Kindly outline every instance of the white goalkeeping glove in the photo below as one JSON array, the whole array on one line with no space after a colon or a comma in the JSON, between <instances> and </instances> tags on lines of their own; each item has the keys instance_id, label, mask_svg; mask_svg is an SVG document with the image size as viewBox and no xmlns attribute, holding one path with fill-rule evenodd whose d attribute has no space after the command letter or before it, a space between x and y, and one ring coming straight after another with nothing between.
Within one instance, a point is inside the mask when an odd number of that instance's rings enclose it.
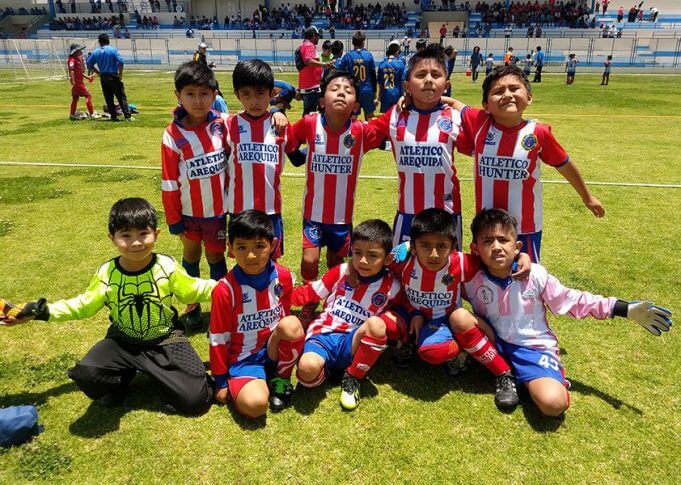
<instances>
[{"instance_id":1,"label":"white goalkeeping glove","mask_svg":"<svg viewBox=\"0 0 681 485\"><path fill-rule=\"evenodd\" d=\"M628 302L626 318L634 321L656 336L660 336L662 332L667 332L673 324L671 319L672 312L665 308L653 305L651 302L635 302Z\"/></svg>"}]
</instances>

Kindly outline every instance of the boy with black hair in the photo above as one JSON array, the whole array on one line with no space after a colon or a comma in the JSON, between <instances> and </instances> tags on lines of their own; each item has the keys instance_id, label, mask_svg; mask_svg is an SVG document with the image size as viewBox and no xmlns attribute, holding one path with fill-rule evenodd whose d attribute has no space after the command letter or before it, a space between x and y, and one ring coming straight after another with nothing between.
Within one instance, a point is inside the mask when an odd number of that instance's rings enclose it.
<instances>
[{"instance_id":1,"label":"boy with black hair","mask_svg":"<svg viewBox=\"0 0 681 485\"><path fill-rule=\"evenodd\" d=\"M361 222L352 232L352 262L332 268L319 280L294 289L292 299L293 305L315 304L325 299L324 310L309 326L303 352L298 365L297 378L301 385L308 387L319 386L333 370L343 370L340 403L345 410L353 410L358 406L360 381L364 378L387 345L386 324L384 313L388 305L399 295L400 285L396 278L385 268L384 263L391 249L391 231L388 224L378 219ZM351 264L356 274L356 283L352 285L347 283Z\"/></svg>"},{"instance_id":2,"label":"boy with black hair","mask_svg":"<svg viewBox=\"0 0 681 485\"><path fill-rule=\"evenodd\" d=\"M602 75L602 80L601 85L608 85L609 83L609 78L611 70L612 59L613 55L608 55L606 60L604 63L604 71Z\"/></svg>"},{"instance_id":3,"label":"boy with black hair","mask_svg":"<svg viewBox=\"0 0 681 485\"><path fill-rule=\"evenodd\" d=\"M330 40L325 40L322 44L322 51L320 55L320 62L326 63L333 60L335 58L334 57L331 51L331 47L332 41Z\"/></svg>"},{"instance_id":4,"label":"boy with black hair","mask_svg":"<svg viewBox=\"0 0 681 485\"><path fill-rule=\"evenodd\" d=\"M297 122L290 131L295 144L308 144L306 159L306 184L303 199L303 252L301 264L301 276L306 283L317 279L321 247L327 246L327 267L331 268L340 264L348 253L356 189L362 158L366 152L380 146L384 138L365 123L350 119L358 107L357 98L358 89L355 77L347 71L337 70L325 77L321 86L322 97L320 101L322 112L307 115ZM297 161L291 160L297 166Z\"/></svg>"},{"instance_id":5,"label":"boy with black hair","mask_svg":"<svg viewBox=\"0 0 681 485\"><path fill-rule=\"evenodd\" d=\"M105 338L99 342L67 373L87 396L107 407L118 405L124 398L127 387L138 371L149 374L166 392L171 405L179 411L188 414L202 414L210 408L213 390L201 360L187 339L178 320L178 314L172 303L173 295L183 302L208 301L216 282L192 277L171 257L153 252L158 235L156 211L147 200L139 198L120 199L113 205L109 217L109 237L120 254L101 266L93 278L86 292L74 298L48 304L44 298L27 304L23 311L24 318L4 323L15 324L34 319L52 322L85 319L94 315L104 306L108 307L110 324Z\"/></svg>"},{"instance_id":6,"label":"boy with black hair","mask_svg":"<svg viewBox=\"0 0 681 485\"><path fill-rule=\"evenodd\" d=\"M476 314L485 319L486 325L472 315L466 316L470 325L480 325L496 343L496 348L512 364L517 382L526 386L532 399L543 414L551 416L560 416L570 406L569 383L565 378L557 340L547 321L547 308L553 313L581 319L590 316L600 320L621 317L632 319L657 337L672 326L671 311L648 302L629 302L566 288L541 265L532 263L529 278L523 281L511 280L508 275L522 244L517 239L516 219L503 209L483 209L472 221L471 228L473 239L471 246L472 252L480 257L483 265L464 285L464 295L470 302Z\"/></svg>"},{"instance_id":7,"label":"boy with black hair","mask_svg":"<svg viewBox=\"0 0 681 485\"><path fill-rule=\"evenodd\" d=\"M331 43L330 49L332 56L332 60L331 64L323 69L322 75L322 79L326 77L331 71L335 70L340 69L341 64L343 57L344 50L344 46L343 42L339 40L336 40Z\"/></svg>"},{"instance_id":8,"label":"boy with black hair","mask_svg":"<svg viewBox=\"0 0 681 485\"><path fill-rule=\"evenodd\" d=\"M510 368L485 335L475 324L471 324L467 310L461 308L460 292L462 283L471 279L479 269L479 260L475 257L456 250L457 245L456 226L449 212L438 208L430 208L420 212L414 217L410 231L411 254L403 262L396 264L391 268L401 281L409 314L409 333L415 335L417 353L423 361L436 365L444 364L448 374L455 377L462 369L463 360L456 358L463 349L497 377L495 397L496 406L503 408L516 406L518 399ZM410 361L410 346L403 346L404 362ZM523 268L529 267L529 259L525 254L521 262ZM509 266L508 277L512 273Z\"/></svg>"},{"instance_id":9,"label":"boy with black hair","mask_svg":"<svg viewBox=\"0 0 681 485\"><path fill-rule=\"evenodd\" d=\"M339 69L352 73L357 81L359 88L358 100L360 109L364 111L365 119L368 120L373 119L376 106L376 71L375 62L372 54L364 48L365 40L365 35L360 31L356 31L352 37L353 50L348 51L342 59L339 65Z\"/></svg>"},{"instance_id":10,"label":"boy with black hair","mask_svg":"<svg viewBox=\"0 0 681 485\"><path fill-rule=\"evenodd\" d=\"M396 40L389 43L386 53L386 58L379 64L378 71L378 96L380 103L380 112L385 113L388 109L396 104L403 93L403 79L405 75L406 67L404 60L399 57L400 51L400 42Z\"/></svg>"},{"instance_id":11,"label":"boy with black hair","mask_svg":"<svg viewBox=\"0 0 681 485\"><path fill-rule=\"evenodd\" d=\"M293 393L290 376L304 345L304 332L300 321L290 314L293 275L288 269L272 261L271 254L275 249L275 229L270 217L260 210L244 210L230 219L228 235L230 252L236 260L236 265L217 285L212 293L213 305L209 329L211 370L216 382L215 399L223 404L232 399L238 412L250 418L256 418L265 414L268 406L275 412L289 406Z\"/></svg>"},{"instance_id":12,"label":"boy with black hair","mask_svg":"<svg viewBox=\"0 0 681 485\"><path fill-rule=\"evenodd\" d=\"M284 243L284 230L281 216L282 202L280 187L280 179L285 159L284 152L293 152L296 148L290 140L285 129L281 130L275 121L278 117L284 124L288 123L283 113L271 114L268 110L273 96L275 81L270 65L261 60L256 59L237 62L232 78L235 95L245 110L232 116L227 121L228 132L227 143L231 156L228 162L227 210L231 217L245 210L254 209L265 212L271 219L275 229L275 249L272 254L273 258L277 259L283 255Z\"/></svg>"},{"instance_id":13,"label":"boy with black hair","mask_svg":"<svg viewBox=\"0 0 681 485\"><path fill-rule=\"evenodd\" d=\"M176 70L174 78L176 96L179 103L174 112L174 119L165 129L161 146L162 180L162 198L166 220L171 234L180 236L183 247L183 265L189 275L196 277L200 276L199 266L202 253L202 241L212 280L219 280L227 271L224 254L226 246L225 240L226 216L228 207L227 188L228 177L227 170L227 138L228 132L227 117L210 109L216 97L218 86L212 70L202 63L192 61L183 64ZM187 326L192 329L202 327L201 307L197 304L187 308Z\"/></svg>"}]
</instances>

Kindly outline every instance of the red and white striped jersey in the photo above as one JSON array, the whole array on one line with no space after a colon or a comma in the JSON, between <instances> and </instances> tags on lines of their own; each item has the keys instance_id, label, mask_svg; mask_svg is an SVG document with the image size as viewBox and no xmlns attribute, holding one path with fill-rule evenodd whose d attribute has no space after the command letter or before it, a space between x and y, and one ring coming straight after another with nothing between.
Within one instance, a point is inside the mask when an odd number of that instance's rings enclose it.
<instances>
[{"instance_id":1,"label":"red and white striped jersey","mask_svg":"<svg viewBox=\"0 0 681 485\"><path fill-rule=\"evenodd\" d=\"M441 208L456 214L461 213L460 187L454 163L453 154L459 132L461 120L459 112L449 107L439 107L431 112L424 113L412 108L399 112L393 107L380 117L370 122L379 132L390 140L394 157L396 161L398 174L398 211L407 214L416 214L427 208Z\"/></svg>"},{"instance_id":2,"label":"red and white striped jersey","mask_svg":"<svg viewBox=\"0 0 681 485\"><path fill-rule=\"evenodd\" d=\"M231 156L228 163L229 180L228 193L228 211L232 214L237 214L245 210L256 209L269 214L281 214L282 208L280 185L280 178L284 163L287 137L285 132L280 137L273 128L272 117L269 112L256 120L244 113L231 116L228 120L229 133L227 141L231 151ZM295 147L286 150L292 151Z\"/></svg>"},{"instance_id":3,"label":"red and white striped jersey","mask_svg":"<svg viewBox=\"0 0 681 485\"><path fill-rule=\"evenodd\" d=\"M229 366L261 350L266 344L272 332L283 317L290 313L291 297L293 286L293 276L288 269L276 263L271 263L270 267L269 280L261 290L251 286L249 278L237 265L223 278L218 283L212 293L212 305L209 331L211 371L213 375L223 375L227 373Z\"/></svg>"},{"instance_id":4,"label":"red and white striped jersey","mask_svg":"<svg viewBox=\"0 0 681 485\"><path fill-rule=\"evenodd\" d=\"M319 280L294 288L292 299L292 305L301 305L326 299L322 313L310 325L307 332L308 336L316 334L337 332L348 333L361 325L369 318L383 312L389 303L398 297L400 289L399 281L388 271L382 272L365 282L360 281L354 289L346 283L347 262L331 269Z\"/></svg>"},{"instance_id":5,"label":"red and white striped jersey","mask_svg":"<svg viewBox=\"0 0 681 485\"><path fill-rule=\"evenodd\" d=\"M484 208L497 208L506 210L517 219L519 234L535 233L542 230L542 184L540 180L540 160L549 165L559 167L568 162L570 157L552 135L550 126L533 121L524 121L516 127L508 128L494 123L492 117L482 110L466 107L462 110L462 134L457 148L460 152L475 156L474 177L476 208L476 214Z\"/></svg>"},{"instance_id":6,"label":"red and white striped jersey","mask_svg":"<svg viewBox=\"0 0 681 485\"><path fill-rule=\"evenodd\" d=\"M306 183L303 204L303 218L316 222L327 224L352 224L355 191L363 155L368 151L378 147L384 138L366 123L358 121L349 122L341 133L334 133L328 128L324 115L319 113L311 113L293 125L291 132L297 144L304 143L308 145L306 164Z\"/></svg>"},{"instance_id":7,"label":"red and white striped jersey","mask_svg":"<svg viewBox=\"0 0 681 485\"><path fill-rule=\"evenodd\" d=\"M410 255L408 259L392 270L399 276L410 311L417 310L428 320L448 317L450 313L461 306L461 284L474 276L480 265L479 258L469 254L453 251L450 256L448 264L438 271L432 271L422 266L415 255Z\"/></svg>"},{"instance_id":8,"label":"red and white striped jersey","mask_svg":"<svg viewBox=\"0 0 681 485\"><path fill-rule=\"evenodd\" d=\"M182 215L201 218L208 218L224 215L227 210L226 188L227 184L227 158L226 143L228 130L225 116L211 110L206 122L197 128L185 128L180 121L186 114L184 108L178 107L175 112L175 119L165 129L161 146L162 166L162 197L166 220L169 226L180 223Z\"/></svg>"}]
</instances>

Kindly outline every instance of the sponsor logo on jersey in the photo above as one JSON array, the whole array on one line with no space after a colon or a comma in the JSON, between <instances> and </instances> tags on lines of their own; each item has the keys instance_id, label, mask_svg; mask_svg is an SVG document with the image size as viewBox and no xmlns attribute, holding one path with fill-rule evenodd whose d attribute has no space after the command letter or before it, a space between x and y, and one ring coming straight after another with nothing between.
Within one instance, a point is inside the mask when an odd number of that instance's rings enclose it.
<instances>
[{"instance_id":1,"label":"sponsor logo on jersey","mask_svg":"<svg viewBox=\"0 0 681 485\"><path fill-rule=\"evenodd\" d=\"M243 134L247 133L247 128L243 125L239 124L238 130L239 134Z\"/></svg>"},{"instance_id":2,"label":"sponsor logo on jersey","mask_svg":"<svg viewBox=\"0 0 681 485\"><path fill-rule=\"evenodd\" d=\"M383 292L379 292L374 295L373 296L371 300L373 305L380 307L380 306L384 305L387 299L387 295Z\"/></svg>"},{"instance_id":3,"label":"sponsor logo on jersey","mask_svg":"<svg viewBox=\"0 0 681 485\"><path fill-rule=\"evenodd\" d=\"M316 145L323 145L323 140L321 135L320 134L316 134L314 140Z\"/></svg>"},{"instance_id":4,"label":"sponsor logo on jersey","mask_svg":"<svg viewBox=\"0 0 681 485\"><path fill-rule=\"evenodd\" d=\"M411 279L415 280L419 278L417 278L416 268L412 269L410 275L410 279Z\"/></svg>"},{"instance_id":5,"label":"sponsor logo on jersey","mask_svg":"<svg viewBox=\"0 0 681 485\"><path fill-rule=\"evenodd\" d=\"M525 180L529 178L530 174L528 170L530 161L526 159L519 159L511 157L489 156L484 155L479 157L478 164L478 175L481 177L502 180Z\"/></svg>"},{"instance_id":6,"label":"sponsor logo on jersey","mask_svg":"<svg viewBox=\"0 0 681 485\"><path fill-rule=\"evenodd\" d=\"M274 144L247 142L237 144L238 159L240 163L252 163L256 164L261 163L265 163L276 164L278 161L278 155L279 147Z\"/></svg>"},{"instance_id":7,"label":"sponsor logo on jersey","mask_svg":"<svg viewBox=\"0 0 681 485\"><path fill-rule=\"evenodd\" d=\"M453 127L451 118L445 116L441 116L437 121L437 125L439 129L443 132L451 132Z\"/></svg>"},{"instance_id":8,"label":"sponsor logo on jersey","mask_svg":"<svg viewBox=\"0 0 681 485\"><path fill-rule=\"evenodd\" d=\"M538 141L537 137L532 133L528 134L527 134L522 138L521 143L521 145L525 150L530 151L535 148L537 147Z\"/></svg>"},{"instance_id":9,"label":"sponsor logo on jersey","mask_svg":"<svg viewBox=\"0 0 681 485\"><path fill-rule=\"evenodd\" d=\"M538 293L536 289L532 288L528 288L526 291L521 294L521 297L525 299L535 299L538 295Z\"/></svg>"},{"instance_id":10,"label":"sponsor logo on jersey","mask_svg":"<svg viewBox=\"0 0 681 485\"><path fill-rule=\"evenodd\" d=\"M238 332L257 331L267 328L271 328L280 321L282 310L281 304L277 307L258 311L251 314L241 314L238 318Z\"/></svg>"},{"instance_id":11,"label":"sponsor logo on jersey","mask_svg":"<svg viewBox=\"0 0 681 485\"><path fill-rule=\"evenodd\" d=\"M349 149L353 147L355 145L356 139L352 134L349 134L344 137L343 142L344 146Z\"/></svg>"},{"instance_id":12,"label":"sponsor logo on jersey","mask_svg":"<svg viewBox=\"0 0 681 485\"><path fill-rule=\"evenodd\" d=\"M487 305L493 302L494 298L494 291L490 287L486 286L481 286L476 290L475 297L480 303Z\"/></svg>"},{"instance_id":13,"label":"sponsor logo on jersey","mask_svg":"<svg viewBox=\"0 0 681 485\"><path fill-rule=\"evenodd\" d=\"M223 124L218 121L214 121L216 122L211 123L209 130L212 135L216 136L220 136L224 133L224 129Z\"/></svg>"},{"instance_id":14,"label":"sponsor logo on jersey","mask_svg":"<svg viewBox=\"0 0 681 485\"><path fill-rule=\"evenodd\" d=\"M346 155L323 154L314 152L312 155L309 167L310 171L312 172L324 174L351 174L353 166L352 163L352 156Z\"/></svg>"},{"instance_id":15,"label":"sponsor logo on jersey","mask_svg":"<svg viewBox=\"0 0 681 485\"><path fill-rule=\"evenodd\" d=\"M407 145L401 145L397 161L398 169L405 170L417 170L423 168L441 168L443 165L443 147L438 145L434 146L426 145L421 146Z\"/></svg>"},{"instance_id":16,"label":"sponsor logo on jersey","mask_svg":"<svg viewBox=\"0 0 681 485\"><path fill-rule=\"evenodd\" d=\"M485 145L491 146L489 145L495 145L494 137L494 133L491 130L486 134Z\"/></svg>"},{"instance_id":17,"label":"sponsor logo on jersey","mask_svg":"<svg viewBox=\"0 0 681 485\"><path fill-rule=\"evenodd\" d=\"M249 292L244 292L242 295L242 303L250 303L252 302L252 298Z\"/></svg>"},{"instance_id":18,"label":"sponsor logo on jersey","mask_svg":"<svg viewBox=\"0 0 681 485\"><path fill-rule=\"evenodd\" d=\"M217 234L217 239L220 240L226 240L226 230L222 229L224 230L219 230Z\"/></svg>"}]
</instances>

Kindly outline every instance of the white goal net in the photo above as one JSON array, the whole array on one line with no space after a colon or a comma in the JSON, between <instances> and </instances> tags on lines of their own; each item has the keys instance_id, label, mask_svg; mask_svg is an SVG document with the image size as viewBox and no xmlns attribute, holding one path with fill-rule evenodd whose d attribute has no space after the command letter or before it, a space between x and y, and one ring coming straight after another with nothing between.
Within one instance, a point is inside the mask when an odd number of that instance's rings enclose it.
<instances>
[{"instance_id":1,"label":"white goal net","mask_svg":"<svg viewBox=\"0 0 681 485\"><path fill-rule=\"evenodd\" d=\"M67 79L67 75L65 62L68 54L61 43L53 40L39 40L18 39L7 41L9 45L7 51L8 61L12 66L16 80L61 79Z\"/></svg>"}]
</instances>

